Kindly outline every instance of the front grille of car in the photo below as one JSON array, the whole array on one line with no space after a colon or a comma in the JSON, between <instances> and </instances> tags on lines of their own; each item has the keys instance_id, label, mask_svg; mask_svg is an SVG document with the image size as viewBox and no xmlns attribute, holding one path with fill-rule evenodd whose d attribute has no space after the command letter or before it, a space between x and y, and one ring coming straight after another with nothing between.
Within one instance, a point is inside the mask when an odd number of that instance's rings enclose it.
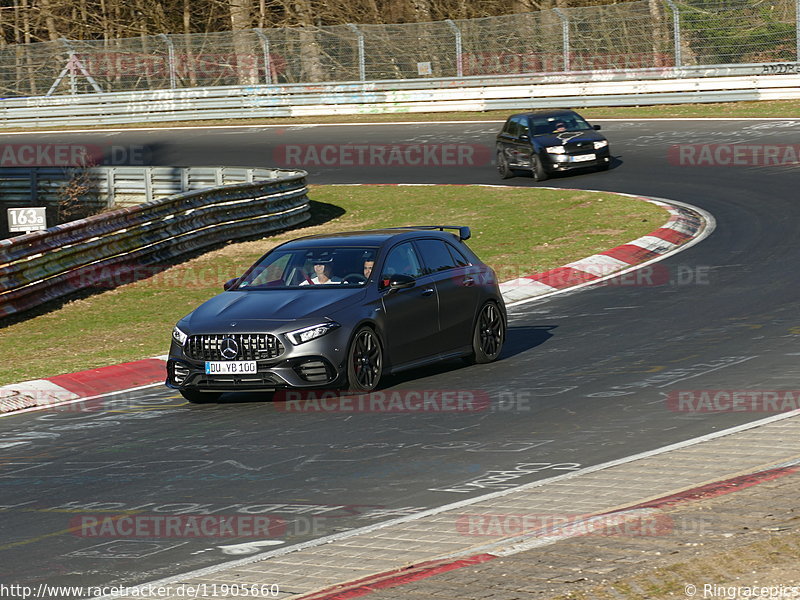
<instances>
[{"instance_id":1,"label":"front grille of car","mask_svg":"<svg viewBox=\"0 0 800 600\"><path fill-rule=\"evenodd\" d=\"M580 142L574 142L565 144L565 149L568 154L579 154L594 151L594 145L592 141L582 141Z\"/></svg>"},{"instance_id":2,"label":"front grille of car","mask_svg":"<svg viewBox=\"0 0 800 600\"><path fill-rule=\"evenodd\" d=\"M285 348L278 338L271 334L213 334L211 335L194 335L189 337L184 347L184 351L189 358L196 360L211 361L234 360L263 360L276 358L284 352ZM222 354L223 342L227 340L232 340L238 349L236 356L224 358ZM226 345L230 346L230 341Z\"/></svg>"}]
</instances>

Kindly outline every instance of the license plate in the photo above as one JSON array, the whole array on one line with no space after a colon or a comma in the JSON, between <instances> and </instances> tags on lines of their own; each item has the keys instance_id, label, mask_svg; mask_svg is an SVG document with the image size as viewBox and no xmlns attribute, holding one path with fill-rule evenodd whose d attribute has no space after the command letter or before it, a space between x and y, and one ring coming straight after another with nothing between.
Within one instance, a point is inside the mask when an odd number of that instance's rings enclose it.
<instances>
[{"instance_id":1,"label":"license plate","mask_svg":"<svg viewBox=\"0 0 800 600\"><path fill-rule=\"evenodd\" d=\"M205 373L211 375L249 374L253 374L257 373L257 361L207 361L205 364Z\"/></svg>"},{"instance_id":2,"label":"license plate","mask_svg":"<svg viewBox=\"0 0 800 600\"><path fill-rule=\"evenodd\" d=\"M579 162L590 161L595 160L596 156L592 153L593 154L578 155L572 156L572 161L575 162Z\"/></svg>"}]
</instances>

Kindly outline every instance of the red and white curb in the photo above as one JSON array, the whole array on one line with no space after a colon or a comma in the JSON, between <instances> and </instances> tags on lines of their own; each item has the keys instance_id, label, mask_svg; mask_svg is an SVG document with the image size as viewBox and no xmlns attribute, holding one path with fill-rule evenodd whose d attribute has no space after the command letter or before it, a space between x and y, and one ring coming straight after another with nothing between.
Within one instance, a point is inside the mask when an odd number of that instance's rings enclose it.
<instances>
[{"instance_id":1,"label":"red and white curb","mask_svg":"<svg viewBox=\"0 0 800 600\"><path fill-rule=\"evenodd\" d=\"M671 215L667 223L649 234L629 243L546 272L519 278L499 284L505 303L510 304L543 297L594 284L663 259L700 241L709 235L716 225L713 216L699 208L676 201L620 194L656 204L665 208ZM35 380L0 387L0 414L19 411L47 408L93 398L107 394L152 386L164 381L166 377L166 356L153 358ZM417 186L436 184L385 184Z\"/></svg>"},{"instance_id":2,"label":"red and white curb","mask_svg":"<svg viewBox=\"0 0 800 600\"><path fill-rule=\"evenodd\" d=\"M630 521L636 521L659 514L661 509L690 502L714 498L800 472L800 461L787 462L764 470L714 482L624 508L594 515L559 526L533 530L517 536L494 541L482 547L473 547L469 551L376 574L364 578L343 583L297 597L297 600L342 600L360 597L382 589L394 588L447 572L484 563L499 558L507 557L529 550L550 545L565 540L585 535L589 532L620 527Z\"/></svg>"},{"instance_id":3,"label":"red and white curb","mask_svg":"<svg viewBox=\"0 0 800 600\"><path fill-rule=\"evenodd\" d=\"M30 381L0 387L0 413L4 413L29 409L53 407L80 400L87 400L98 396L121 391L129 391L163 382L166 377L166 357L156 357L142 360Z\"/></svg>"},{"instance_id":4,"label":"red and white curb","mask_svg":"<svg viewBox=\"0 0 800 600\"><path fill-rule=\"evenodd\" d=\"M515 303L599 283L661 260L702 240L714 230L715 222L713 216L699 208L682 203L647 197L621 194L658 205L670 212L670 218L663 226L631 242L548 271L518 278L500 284L500 289L506 304Z\"/></svg>"}]
</instances>

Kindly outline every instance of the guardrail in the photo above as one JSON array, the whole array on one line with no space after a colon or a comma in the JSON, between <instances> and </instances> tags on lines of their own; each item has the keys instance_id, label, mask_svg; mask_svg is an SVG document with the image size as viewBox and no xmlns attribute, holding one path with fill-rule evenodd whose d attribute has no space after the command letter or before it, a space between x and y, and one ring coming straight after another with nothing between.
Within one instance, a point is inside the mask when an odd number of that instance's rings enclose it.
<instances>
[{"instance_id":1,"label":"guardrail","mask_svg":"<svg viewBox=\"0 0 800 600\"><path fill-rule=\"evenodd\" d=\"M83 176L88 188L87 193L95 203L100 203L107 208L139 204L172 194L236 183L247 183L275 178L282 172L276 169L237 167L170 167L92 166L88 167L0 167L0 187L3 203L14 202L34 206L38 202L49 203L59 201L61 194L60 185L76 176Z\"/></svg>"},{"instance_id":2,"label":"guardrail","mask_svg":"<svg viewBox=\"0 0 800 600\"><path fill-rule=\"evenodd\" d=\"M0 317L15 314L82 289L107 285L115 280L115 274L132 273L135 279L136 270L165 264L181 256L223 241L292 227L310 218L304 171L268 170L275 175L268 180L247 182L181 193L133 207L124 208L0 242Z\"/></svg>"},{"instance_id":3,"label":"guardrail","mask_svg":"<svg viewBox=\"0 0 800 600\"><path fill-rule=\"evenodd\" d=\"M289 117L336 114L359 114L452 111L476 111L557 107L617 106L800 98L800 74L708 76L685 77L691 73L735 72L746 67L723 67L648 69L625 72L601 72L531 76L465 78L422 81L320 84L316 85L250 86L104 94L87 94L76 96L5 99L0 107L0 127L33 127L86 125L267 117ZM748 65L748 69L763 69L765 65Z\"/></svg>"},{"instance_id":4,"label":"guardrail","mask_svg":"<svg viewBox=\"0 0 800 600\"><path fill-rule=\"evenodd\" d=\"M263 168L217 167L161 167L98 166L90 168L80 167L0 167L0 238L9 237L5 221L7 207L45 206L47 210L47 223L53 223L65 220L61 217L64 203L70 201L70 186L80 194L79 202L82 213L75 215L72 219L106 209L136 205L169 195L189 191L236 183L246 183L271 179L279 175L279 170Z\"/></svg>"}]
</instances>

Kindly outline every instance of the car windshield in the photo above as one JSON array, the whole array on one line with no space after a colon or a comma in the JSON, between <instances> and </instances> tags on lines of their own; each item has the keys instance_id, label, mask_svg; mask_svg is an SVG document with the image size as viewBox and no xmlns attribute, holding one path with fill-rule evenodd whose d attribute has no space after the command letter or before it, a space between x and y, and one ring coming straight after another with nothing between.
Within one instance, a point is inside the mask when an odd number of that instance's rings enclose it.
<instances>
[{"instance_id":1,"label":"car windshield","mask_svg":"<svg viewBox=\"0 0 800 600\"><path fill-rule=\"evenodd\" d=\"M577 115L563 115L565 116L537 117L532 118L532 122L535 134L536 135L588 130L592 128L584 119Z\"/></svg>"},{"instance_id":2,"label":"car windshield","mask_svg":"<svg viewBox=\"0 0 800 600\"><path fill-rule=\"evenodd\" d=\"M372 276L372 267L378 249L371 247L329 247L299 248L288 250L278 249L268 254L249 269L231 290L256 289L307 289L326 288L330 285L341 287L360 287L365 285Z\"/></svg>"}]
</instances>

